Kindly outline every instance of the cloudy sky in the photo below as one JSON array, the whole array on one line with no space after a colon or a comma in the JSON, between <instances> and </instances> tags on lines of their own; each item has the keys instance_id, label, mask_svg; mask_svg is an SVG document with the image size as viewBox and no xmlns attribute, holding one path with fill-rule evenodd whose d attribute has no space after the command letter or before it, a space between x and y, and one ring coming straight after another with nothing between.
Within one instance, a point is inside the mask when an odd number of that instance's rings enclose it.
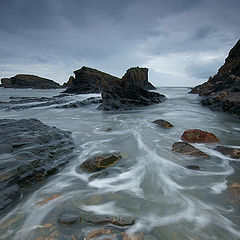
<instances>
[{"instance_id":1,"label":"cloudy sky","mask_svg":"<svg viewBox=\"0 0 240 240\"><path fill-rule=\"evenodd\" d=\"M27 73L49 78L61 83L65 82L75 69L79 69L84 65L98 69L120 77L124 74L127 69L133 66L149 67L149 80L157 86L194 86L207 80L210 75L214 75L218 69L223 63L229 51L239 38L240 34L240 0L107 0L0 0L0 78L12 76L19 73Z\"/></svg>"}]
</instances>

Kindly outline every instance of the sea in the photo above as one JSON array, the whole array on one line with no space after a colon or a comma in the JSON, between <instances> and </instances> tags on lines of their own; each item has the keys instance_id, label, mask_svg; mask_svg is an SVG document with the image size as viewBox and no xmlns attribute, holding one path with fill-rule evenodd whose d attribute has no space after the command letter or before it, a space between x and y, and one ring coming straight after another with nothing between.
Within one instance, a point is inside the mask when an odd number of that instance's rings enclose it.
<instances>
[{"instance_id":1,"label":"sea","mask_svg":"<svg viewBox=\"0 0 240 240\"><path fill-rule=\"evenodd\" d=\"M220 139L220 145L231 147L240 147L240 119L227 113L213 111L201 104L199 95L188 94L191 88L181 87L158 87L156 91L166 96L166 100L161 103L130 111L116 112L106 112L97 110L98 103L75 108L58 108L54 105L12 110L0 108L0 119L12 119L35 118L50 126L54 126L60 129L71 131L75 146L75 156L70 163L59 172L51 177L26 196L22 196L22 201L6 213L0 220L0 239L27 240L62 239L75 239L67 227L59 230L57 226L53 226L61 209L78 208L98 214L134 216L136 220L134 225L122 230L132 233L143 233L143 240L235 240L240 239L240 159L234 159L224 155L215 150L216 144L192 144L197 148L208 154L210 159L179 154L171 151L174 142L181 141L180 137L186 129L199 129L213 133ZM89 173L79 172L75 169L88 158L97 155L116 151L122 153L123 158L111 168L111 174L89 181ZM8 89L0 88L0 102L9 101L9 97L52 97L60 94L61 90ZM100 93L65 96L69 102L81 101L90 97L100 97ZM162 128L152 122L157 119L163 119L172 123L175 127L167 129ZM193 170L185 167L189 165L198 165L201 169ZM90 229L82 227L81 231L86 232ZM36 204L45 200L46 204Z\"/></svg>"}]
</instances>

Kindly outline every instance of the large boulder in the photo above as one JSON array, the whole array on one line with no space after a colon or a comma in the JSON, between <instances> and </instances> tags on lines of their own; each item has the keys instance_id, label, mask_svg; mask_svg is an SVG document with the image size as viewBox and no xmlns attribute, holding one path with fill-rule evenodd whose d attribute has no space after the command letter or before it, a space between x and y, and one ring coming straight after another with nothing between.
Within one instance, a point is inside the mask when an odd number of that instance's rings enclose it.
<instances>
[{"instance_id":1,"label":"large boulder","mask_svg":"<svg viewBox=\"0 0 240 240\"><path fill-rule=\"evenodd\" d=\"M224 65L219 69L217 74L213 77L210 77L209 80L201 85L197 86L190 91L190 93L199 94L202 98L202 104L208 106L214 110L218 110L231 113L240 116L240 41L239 39L235 46L230 51L228 56L225 61Z\"/></svg>"},{"instance_id":2,"label":"large boulder","mask_svg":"<svg viewBox=\"0 0 240 240\"><path fill-rule=\"evenodd\" d=\"M57 129L57 128L48 126L36 119L23 119L19 120L7 119L1 119L0 122L0 198L0 211L9 206L13 205L22 195L31 190L31 187L48 176L56 172L61 167L65 165L73 156L74 145L70 132Z\"/></svg>"},{"instance_id":3,"label":"large boulder","mask_svg":"<svg viewBox=\"0 0 240 240\"><path fill-rule=\"evenodd\" d=\"M106 83L109 84L117 80L119 80L120 79L116 77L106 73L99 71L99 70L83 66L81 69L74 71L75 77L69 78L72 78L68 80L71 82L67 84L71 85L63 92L68 93L76 94L95 93L100 93L102 88L102 85Z\"/></svg>"},{"instance_id":4,"label":"large boulder","mask_svg":"<svg viewBox=\"0 0 240 240\"><path fill-rule=\"evenodd\" d=\"M56 89L61 88L61 85L57 83L52 80L48 79L33 75L25 74L19 74L13 77L1 79L2 84L1 86L5 88L25 88L44 89Z\"/></svg>"},{"instance_id":5,"label":"large boulder","mask_svg":"<svg viewBox=\"0 0 240 240\"><path fill-rule=\"evenodd\" d=\"M219 141L219 139L212 133L206 132L208 131L203 131L199 129L187 129L189 130L185 130L181 137L182 140L186 142L195 143L218 143Z\"/></svg>"}]
</instances>

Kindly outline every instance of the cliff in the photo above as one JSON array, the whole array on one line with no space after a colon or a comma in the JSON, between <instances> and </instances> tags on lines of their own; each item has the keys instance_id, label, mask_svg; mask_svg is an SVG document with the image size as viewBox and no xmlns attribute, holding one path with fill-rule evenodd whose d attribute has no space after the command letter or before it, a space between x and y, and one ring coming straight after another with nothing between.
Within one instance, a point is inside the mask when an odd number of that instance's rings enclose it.
<instances>
[{"instance_id":1,"label":"cliff","mask_svg":"<svg viewBox=\"0 0 240 240\"><path fill-rule=\"evenodd\" d=\"M210 107L211 109L221 111L228 112L240 116L240 39L236 44L230 51L228 56L225 61L224 65L220 67L217 74L212 77L210 77L208 81L202 84L197 86L190 91L190 93L199 94L202 98L201 102L202 104Z\"/></svg>"},{"instance_id":2,"label":"cliff","mask_svg":"<svg viewBox=\"0 0 240 240\"><path fill-rule=\"evenodd\" d=\"M44 89L48 89L52 88L54 89L61 88L61 85L57 83L52 80L48 79L33 75L25 74L19 74L13 77L0 79L2 83L1 87L8 88L29 88Z\"/></svg>"}]
</instances>

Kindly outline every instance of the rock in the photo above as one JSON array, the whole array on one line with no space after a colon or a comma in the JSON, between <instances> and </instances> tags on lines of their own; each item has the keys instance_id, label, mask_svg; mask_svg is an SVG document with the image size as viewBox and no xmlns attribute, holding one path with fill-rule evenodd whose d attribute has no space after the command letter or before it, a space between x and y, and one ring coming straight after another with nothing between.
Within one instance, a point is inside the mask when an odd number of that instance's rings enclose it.
<instances>
[{"instance_id":1,"label":"rock","mask_svg":"<svg viewBox=\"0 0 240 240\"><path fill-rule=\"evenodd\" d=\"M188 143L184 142L175 142L172 146L172 151L175 152L182 154L189 155L197 156L201 157L205 157L207 158L210 156L200 150L196 148Z\"/></svg>"},{"instance_id":2,"label":"rock","mask_svg":"<svg viewBox=\"0 0 240 240\"><path fill-rule=\"evenodd\" d=\"M181 137L182 140L186 142L195 143L218 143L219 141L219 139L212 133L211 133L197 129L189 129L185 131Z\"/></svg>"},{"instance_id":3,"label":"rock","mask_svg":"<svg viewBox=\"0 0 240 240\"><path fill-rule=\"evenodd\" d=\"M103 170L100 172L92 175L88 178L89 182L94 180L97 179L106 177L106 176L110 174L106 171L104 170Z\"/></svg>"},{"instance_id":4,"label":"rock","mask_svg":"<svg viewBox=\"0 0 240 240\"><path fill-rule=\"evenodd\" d=\"M113 130L112 128L108 128L107 127L106 132L109 132Z\"/></svg>"},{"instance_id":5,"label":"rock","mask_svg":"<svg viewBox=\"0 0 240 240\"><path fill-rule=\"evenodd\" d=\"M67 82L63 84L63 88L68 88L72 87L74 79L74 77L72 76L70 76L68 82Z\"/></svg>"},{"instance_id":6,"label":"rock","mask_svg":"<svg viewBox=\"0 0 240 240\"><path fill-rule=\"evenodd\" d=\"M117 110L122 111L135 109L139 107L147 106L153 104L159 103L165 100L165 96L158 93L152 92L150 92L144 89L137 86L131 85L125 85L124 82L120 82L119 85L109 88L104 88L102 93L103 103L97 108L100 110L108 111L112 111Z\"/></svg>"},{"instance_id":7,"label":"rock","mask_svg":"<svg viewBox=\"0 0 240 240\"><path fill-rule=\"evenodd\" d=\"M117 240L115 239L124 240L143 240L143 233L132 234L123 232L122 233L120 229L104 228L100 228L102 229L93 230L86 234L85 238L83 239L88 240L102 239L107 240Z\"/></svg>"},{"instance_id":8,"label":"rock","mask_svg":"<svg viewBox=\"0 0 240 240\"><path fill-rule=\"evenodd\" d=\"M83 66L81 69L74 71L75 77L71 76L66 84L62 85L65 87L69 87L63 92L68 93L78 94L89 93L99 93L105 88L111 86L115 86L118 81L124 82L128 84L128 85L132 85L140 87L149 90L156 88L148 81L148 68L141 68L137 67L128 69L126 73L122 78L122 79L100 71L99 70Z\"/></svg>"},{"instance_id":9,"label":"rock","mask_svg":"<svg viewBox=\"0 0 240 240\"><path fill-rule=\"evenodd\" d=\"M77 222L81 222L81 217L82 219L81 215L84 214L85 214L85 212L79 209L67 209L62 212L61 213L58 218L58 220L61 224L65 225L69 225L73 224Z\"/></svg>"},{"instance_id":10,"label":"rock","mask_svg":"<svg viewBox=\"0 0 240 240\"><path fill-rule=\"evenodd\" d=\"M1 79L2 85L2 87L7 88L28 88L45 89L49 89L53 88L54 89L61 88L61 85L51 80L37 76L33 75L25 74L18 74L13 77L9 78L5 78Z\"/></svg>"},{"instance_id":11,"label":"rock","mask_svg":"<svg viewBox=\"0 0 240 240\"><path fill-rule=\"evenodd\" d=\"M220 152L224 155L228 155L232 158L236 159L240 159L240 148L233 148L221 146L218 146L214 149Z\"/></svg>"},{"instance_id":12,"label":"rock","mask_svg":"<svg viewBox=\"0 0 240 240\"><path fill-rule=\"evenodd\" d=\"M77 101L73 102L63 105L58 106L55 108L77 108L87 106L93 104L98 104L102 103L102 99L97 97L91 97L89 98L88 98L82 101Z\"/></svg>"},{"instance_id":13,"label":"rock","mask_svg":"<svg viewBox=\"0 0 240 240\"><path fill-rule=\"evenodd\" d=\"M122 81L127 83L130 85L138 86L139 87L143 88L147 90L152 90L156 89L148 80L148 68L144 68L135 67L128 69L124 76L122 77Z\"/></svg>"},{"instance_id":14,"label":"rock","mask_svg":"<svg viewBox=\"0 0 240 240\"><path fill-rule=\"evenodd\" d=\"M192 170L200 170L200 166L196 165L189 165L185 167Z\"/></svg>"},{"instance_id":15,"label":"rock","mask_svg":"<svg viewBox=\"0 0 240 240\"><path fill-rule=\"evenodd\" d=\"M111 84L111 82L113 82L117 80L119 80L119 78L92 68L87 67L83 66L81 69L74 71L75 77L76 78L70 78L72 83L69 88L68 88L63 92L68 93L76 94L93 93L100 93L102 88L102 83L106 83Z\"/></svg>"},{"instance_id":16,"label":"rock","mask_svg":"<svg viewBox=\"0 0 240 240\"><path fill-rule=\"evenodd\" d=\"M208 106L212 109L231 113L240 116L240 39L236 44L230 51L228 56L225 61L224 65L220 68L215 76L209 78L209 80L201 85L197 86L190 91L190 93L199 94L202 98L202 104Z\"/></svg>"},{"instance_id":17,"label":"rock","mask_svg":"<svg viewBox=\"0 0 240 240\"><path fill-rule=\"evenodd\" d=\"M154 123L160 126L160 127L169 128L173 127L173 125L169 122L165 120L162 119L158 119L152 122Z\"/></svg>"},{"instance_id":18,"label":"rock","mask_svg":"<svg viewBox=\"0 0 240 240\"><path fill-rule=\"evenodd\" d=\"M85 216L85 221L89 223L96 224L111 224L119 226L129 226L134 224L135 222L135 218L133 217L124 216L120 216L102 215L91 215L89 214Z\"/></svg>"},{"instance_id":19,"label":"rock","mask_svg":"<svg viewBox=\"0 0 240 240\"><path fill-rule=\"evenodd\" d=\"M40 181L51 175L64 165L74 156L73 153L74 145L70 132L57 129L57 128L48 126L35 119L23 119L19 120L7 119L0 119L0 146L8 146L8 148L3 147L1 152L0 171L0 210L12 205L17 202L21 195L29 191Z\"/></svg>"},{"instance_id":20,"label":"rock","mask_svg":"<svg viewBox=\"0 0 240 240\"><path fill-rule=\"evenodd\" d=\"M85 171L90 172L94 172L99 171L108 167L112 166L121 158L121 154L119 153L114 153L110 154L103 154L99 156L92 157L84 161L79 167Z\"/></svg>"}]
</instances>

